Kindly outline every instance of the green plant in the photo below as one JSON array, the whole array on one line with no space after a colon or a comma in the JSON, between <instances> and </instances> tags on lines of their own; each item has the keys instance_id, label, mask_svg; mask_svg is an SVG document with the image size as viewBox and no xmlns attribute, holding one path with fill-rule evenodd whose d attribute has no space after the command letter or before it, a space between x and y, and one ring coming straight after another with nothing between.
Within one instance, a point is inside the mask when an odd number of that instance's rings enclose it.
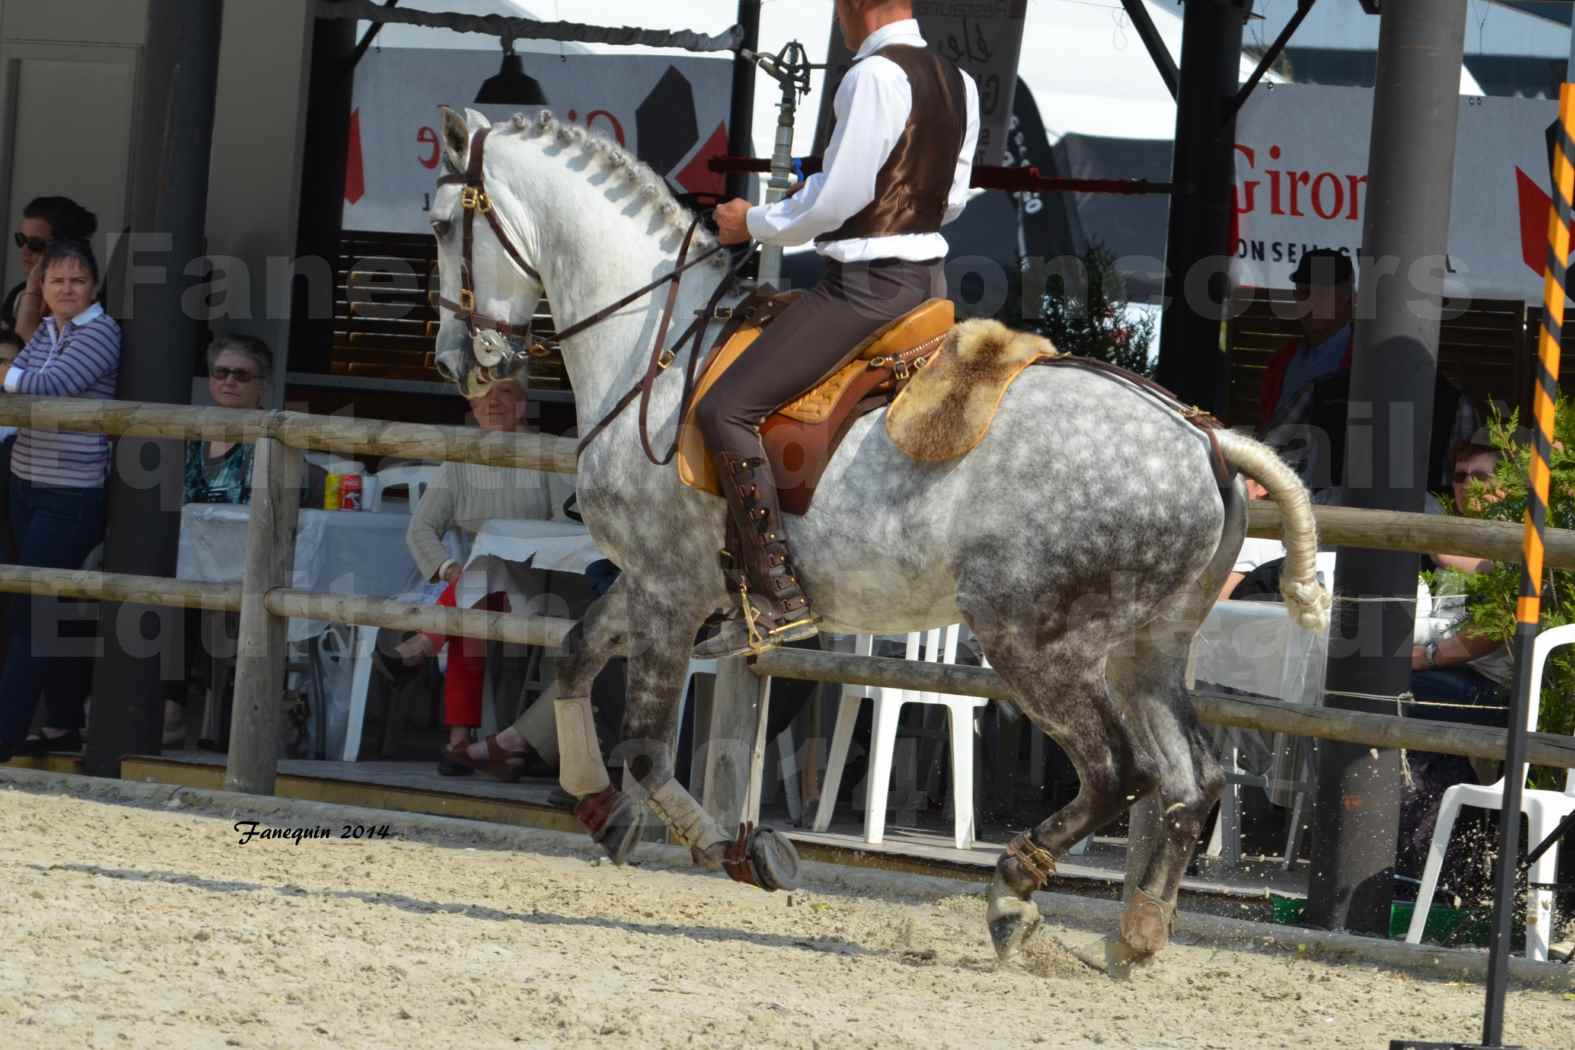
<instances>
[{"instance_id":1,"label":"green plant","mask_svg":"<svg viewBox=\"0 0 1575 1050\"><path fill-rule=\"evenodd\" d=\"M1154 317L1130 309L1123 281L1108 250L1096 243L1081 257L1082 273L1050 272L1038 317L1008 318L1007 323L1033 330L1049 338L1058 350L1103 361L1149 377L1154 369L1149 357L1155 329Z\"/></svg>"},{"instance_id":2,"label":"green plant","mask_svg":"<svg viewBox=\"0 0 1575 1050\"><path fill-rule=\"evenodd\" d=\"M1487 426L1494 446L1502 452L1492 483L1472 480L1466 494L1467 516L1522 524L1526 510L1531 450L1513 440L1519 413L1505 417L1496 414ZM1466 634L1509 641L1514 637L1523 566L1518 562L1496 563L1489 571L1468 575L1451 572L1437 574L1443 587L1456 587L1467 596ZM1557 405L1547 523L1550 528L1575 529L1575 403L1562 397ZM1575 656L1568 647L1554 651L1544 675L1538 728L1545 733L1575 733ZM1540 624L1543 629L1575 621L1575 570L1559 568L1544 571ZM1537 786L1555 787L1563 784L1563 771L1535 770Z\"/></svg>"}]
</instances>

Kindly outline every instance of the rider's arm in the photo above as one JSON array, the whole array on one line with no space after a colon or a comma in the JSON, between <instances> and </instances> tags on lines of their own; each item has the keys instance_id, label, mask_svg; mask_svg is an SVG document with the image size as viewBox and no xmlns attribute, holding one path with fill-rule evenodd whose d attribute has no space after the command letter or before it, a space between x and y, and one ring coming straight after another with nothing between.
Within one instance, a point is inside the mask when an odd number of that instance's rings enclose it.
<instances>
[{"instance_id":1,"label":"rider's arm","mask_svg":"<svg viewBox=\"0 0 1575 1050\"><path fill-rule=\"evenodd\" d=\"M970 187L974 155L977 149L980 126L979 102L977 85L972 77L964 72L966 103L966 128L953 185L948 200L948 207L943 220L943 225L951 223L961 216L970 198Z\"/></svg>"},{"instance_id":2,"label":"rider's arm","mask_svg":"<svg viewBox=\"0 0 1575 1050\"><path fill-rule=\"evenodd\" d=\"M912 92L906 76L893 62L876 56L856 64L845 77L835 98L836 128L825 154L824 170L808 179L801 192L777 204L752 208L748 214L749 235L762 242L784 245L802 244L834 230L874 201L877 176L904 130L912 111Z\"/></svg>"}]
</instances>

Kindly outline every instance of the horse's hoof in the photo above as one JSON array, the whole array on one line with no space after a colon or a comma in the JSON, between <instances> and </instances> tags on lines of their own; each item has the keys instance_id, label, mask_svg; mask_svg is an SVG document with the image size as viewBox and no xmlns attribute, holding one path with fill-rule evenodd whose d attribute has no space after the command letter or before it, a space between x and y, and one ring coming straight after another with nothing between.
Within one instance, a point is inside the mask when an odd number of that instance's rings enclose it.
<instances>
[{"instance_id":1,"label":"horse's hoof","mask_svg":"<svg viewBox=\"0 0 1575 1050\"><path fill-rule=\"evenodd\" d=\"M1141 890L1137 890L1129 901L1120 921L1120 942L1142 959L1151 956L1168 946L1174 909Z\"/></svg>"},{"instance_id":2,"label":"horse's hoof","mask_svg":"<svg viewBox=\"0 0 1575 1050\"><path fill-rule=\"evenodd\" d=\"M799 859L796 849L787 837L769 828L752 829L745 825L740 828L740 837L726 852L722 866L732 879L770 891L797 889L800 877Z\"/></svg>"},{"instance_id":3,"label":"horse's hoof","mask_svg":"<svg viewBox=\"0 0 1575 1050\"><path fill-rule=\"evenodd\" d=\"M1004 963L1013 958L1041 924L1042 918L1036 905L1030 900L1025 901L1011 896L1002 896L991 900L987 913L987 924L998 961Z\"/></svg>"},{"instance_id":4,"label":"horse's hoof","mask_svg":"<svg viewBox=\"0 0 1575 1050\"><path fill-rule=\"evenodd\" d=\"M576 817L591 835L592 839L603 847L614 864L623 865L639 839L643 810L624 794L609 786L601 792L581 800L575 810Z\"/></svg>"}]
</instances>

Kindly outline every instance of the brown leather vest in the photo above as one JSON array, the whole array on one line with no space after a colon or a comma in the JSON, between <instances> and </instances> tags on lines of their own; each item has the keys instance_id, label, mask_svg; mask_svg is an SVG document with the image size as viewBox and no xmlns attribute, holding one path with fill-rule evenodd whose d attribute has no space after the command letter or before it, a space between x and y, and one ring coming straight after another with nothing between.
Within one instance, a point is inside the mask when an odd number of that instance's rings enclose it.
<instances>
[{"instance_id":1,"label":"brown leather vest","mask_svg":"<svg viewBox=\"0 0 1575 1050\"><path fill-rule=\"evenodd\" d=\"M907 77L912 91L912 110L906 126L877 177L874 201L835 230L816 239L816 243L893 235L937 233L942 226L966 131L966 91L961 71L953 64L925 48L899 44L885 47L874 53L898 65Z\"/></svg>"}]
</instances>

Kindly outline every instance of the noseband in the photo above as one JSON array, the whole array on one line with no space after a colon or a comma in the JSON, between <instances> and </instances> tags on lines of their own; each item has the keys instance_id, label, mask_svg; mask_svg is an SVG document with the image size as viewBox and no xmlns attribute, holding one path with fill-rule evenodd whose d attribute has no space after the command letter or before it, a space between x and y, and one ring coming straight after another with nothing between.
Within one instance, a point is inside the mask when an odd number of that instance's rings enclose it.
<instances>
[{"instance_id":1,"label":"noseband","mask_svg":"<svg viewBox=\"0 0 1575 1050\"><path fill-rule=\"evenodd\" d=\"M555 334L559 342L592 328L664 284L671 284L645 375L579 443L577 455L638 397L640 401L640 437L647 457L659 466L670 462L677 449L677 437L665 457L658 458L651 444L646 419L653 381L675 361L679 348L692 337L694 346L680 403L680 419L690 400L706 322L721 315L719 305L750 255L744 252L731 266L706 305L670 348L665 346L676 306L682 274L724 250L720 243L689 260L689 251L704 215L696 217L684 237L674 270ZM476 214L485 216L497 239L517 267L546 291L540 273L526 261L499 221L486 188L484 170L485 145L491 129L483 127L472 139L466 173L440 176L438 186L462 184L462 245L461 288L458 303L433 290L430 302L449 310L464 323L473 340L480 330L494 331L506 338L521 338L528 342L527 356L546 357L552 351L543 343L533 339L530 321L523 328L480 313L476 308L473 278L473 251ZM494 371L499 376L517 371L520 355L515 353Z\"/></svg>"}]
</instances>

